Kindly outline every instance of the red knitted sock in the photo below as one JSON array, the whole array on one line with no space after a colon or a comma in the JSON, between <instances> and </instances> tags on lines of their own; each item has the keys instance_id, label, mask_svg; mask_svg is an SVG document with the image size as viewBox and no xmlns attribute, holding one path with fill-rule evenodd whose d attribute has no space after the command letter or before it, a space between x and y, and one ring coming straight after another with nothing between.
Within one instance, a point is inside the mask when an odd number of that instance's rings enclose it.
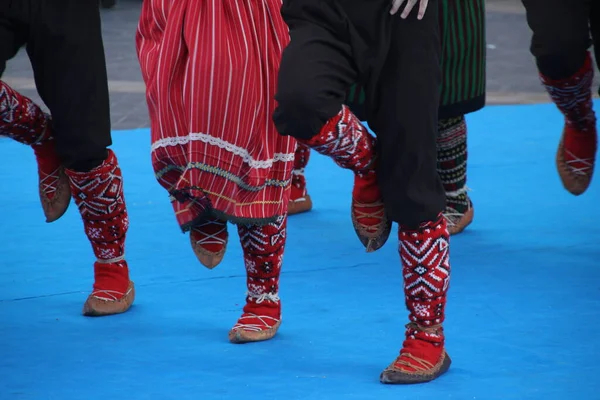
<instances>
[{"instance_id":1,"label":"red knitted sock","mask_svg":"<svg viewBox=\"0 0 600 400\"><path fill-rule=\"evenodd\" d=\"M129 273L127 263L124 258L125 254L125 239L129 224L128 216L123 192L122 177L116 156L110 149L109 156L101 165L88 172L65 171L69 177L73 198L80 212L83 221L86 234L92 246L97 261L94 265L95 273L94 296L113 300L122 298L127 291L129 284Z\"/></svg>"},{"instance_id":2,"label":"red knitted sock","mask_svg":"<svg viewBox=\"0 0 600 400\"><path fill-rule=\"evenodd\" d=\"M540 74L542 82L553 101L565 117L565 128L563 140L565 161L576 174L592 174L597 148L597 137L596 120L592 100L592 85L594 73L591 55L588 53L583 66L571 77L561 80L553 80Z\"/></svg>"}]
</instances>

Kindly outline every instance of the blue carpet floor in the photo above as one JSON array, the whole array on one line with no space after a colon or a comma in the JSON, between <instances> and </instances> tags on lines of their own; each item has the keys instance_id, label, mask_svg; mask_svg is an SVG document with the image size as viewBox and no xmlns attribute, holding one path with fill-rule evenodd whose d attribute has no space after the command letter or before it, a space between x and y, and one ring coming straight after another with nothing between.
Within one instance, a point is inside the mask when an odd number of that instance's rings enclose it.
<instances>
[{"instance_id":1,"label":"blue carpet floor","mask_svg":"<svg viewBox=\"0 0 600 400\"><path fill-rule=\"evenodd\" d=\"M447 348L454 362L449 373L431 384L403 387L379 385L378 374L393 360L402 343L405 318L399 260L393 238L380 252L366 255L355 237L348 214L352 177L329 160L314 154L307 172L310 192L316 205L312 213L290 217L288 244L281 284L285 321L273 341L246 345L231 345L226 334L240 314L245 292L244 269L235 233L223 264L211 272L201 267L191 252L187 237L179 232L165 192L155 181L150 166L148 131L114 132L114 146L122 165L131 224L127 254L138 297L129 314L91 320L79 314L92 282L92 254L74 206L57 223L45 224L38 204L34 160L30 149L7 140L0 141L0 300L0 400L191 399L352 399L555 400L600 398L599 340L600 324L600 219L600 182L596 181L585 195L576 198L564 192L554 167L555 148L560 135L561 117L552 105L490 107L469 117L469 184L476 211L475 223L463 234L452 239L453 274L447 313Z\"/></svg>"}]
</instances>

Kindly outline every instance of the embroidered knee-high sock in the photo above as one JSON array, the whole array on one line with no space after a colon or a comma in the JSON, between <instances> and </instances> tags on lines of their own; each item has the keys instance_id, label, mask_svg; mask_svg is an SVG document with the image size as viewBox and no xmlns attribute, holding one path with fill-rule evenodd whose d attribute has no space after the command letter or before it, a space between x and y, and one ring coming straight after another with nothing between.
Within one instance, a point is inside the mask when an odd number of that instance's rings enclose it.
<instances>
[{"instance_id":1,"label":"embroidered knee-high sock","mask_svg":"<svg viewBox=\"0 0 600 400\"><path fill-rule=\"evenodd\" d=\"M73 198L80 212L83 221L85 232L91 244L97 260L94 265L95 279L92 296L109 301L121 299L127 292L130 284L128 267L125 257L125 241L129 223L123 190L122 174L115 154L110 149L108 158L99 166L88 172L66 171L70 181Z\"/></svg>"},{"instance_id":2,"label":"embroidered knee-high sock","mask_svg":"<svg viewBox=\"0 0 600 400\"><path fill-rule=\"evenodd\" d=\"M437 158L437 166L446 194L447 202L448 206L460 213L464 214L469 209L469 202L466 185L467 181L467 128L464 116L442 120L438 121Z\"/></svg>"},{"instance_id":3,"label":"embroidered knee-high sock","mask_svg":"<svg viewBox=\"0 0 600 400\"><path fill-rule=\"evenodd\" d=\"M434 379L441 370L444 363L450 363L445 359L444 336L442 325L445 315L446 296L449 284L450 274L449 249L449 235L445 219L440 215L436 221L421 224L417 229L404 227L399 227L399 249L402 265L406 305L409 311L409 318L411 322L407 325L406 338L399 356L386 371L391 374L386 383L407 383Z\"/></svg>"},{"instance_id":4,"label":"embroidered knee-high sock","mask_svg":"<svg viewBox=\"0 0 600 400\"><path fill-rule=\"evenodd\" d=\"M292 185L290 199L293 201L300 199L306 196L306 181L304 173L310 157L310 147L298 142L295 154L294 163L294 167L292 173Z\"/></svg>"},{"instance_id":5,"label":"embroidered knee-high sock","mask_svg":"<svg viewBox=\"0 0 600 400\"><path fill-rule=\"evenodd\" d=\"M371 136L359 120L355 117L347 106L343 106L339 114L330 119L316 136L308 140L298 141L313 149L321 154L328 156L338 165L342 168L352 170L360 179L354 187L353 195L360 203L370 203L380 200L381 196L376 183L375 168L375 138Z\"/></svg>"},{"instance_id":6,"label":"embroidered knee-high sock","mask_svg":"<svg viewBox=\"0 0 600 400\"><path fill-rule=\"evenodd\" d=\"M341 111L324 125L319 134L309 140L300 141L320 153L333 159L336 164L343 168L352 170L355 174L352 207L352 217L355 230L359 238L368 251L374 251L382 247L389 235L390 225L387 219L376 177L375 170L376 155L375 146L375 140L347 106L343 106Z\"/></svg>"},{"instance_id":7,"label":"embroidered knee-high sock","mask_svg":"<svg viewBox=\"0 0 600 400\"><path fill-rule=\"evenodd\" d=\"M308 163L310 156L310 147L298 142L295 154L294 163L294 168L292 172L292 177L290 197L288 205L288 215L293 215L312 210L312 200L307 191L306 179L304 174L304 170Z\"/></svg>"},{"instance_id":8,"label":"embroidered knee-high sock","mask_svg":"<svg viewBox=\"0 0 600 400\"><path fill-rule=\"evenodd\" d=\"M279 296L279 281L286 239L286 231L287 217L280 217L276 221L263 226L250 226L238 225L239 235L244 254L244 258L247 275L247 293L246 304L243 309L243 314L230 333L230 340L237 343L241 342L256 341L269 339L275 335L281 321L281 306Z\"/></svg>"},{"instance_id":9,"label":"embroidered knee-high sock","mask_svg":"<svg viewBox=\"0 0 600 400\"><path fill-rule=\"evenodd\" d=\"M20 94L4 82L0 80L0 135L9 137L19 142L37 148L39 152L47 147L53 149L53 147L48 145L53 139L50 134L49 126L50 124L50 116L42 111L32 100L27 97Z\"/></svg>"},{"instance_id":10,"label":"embroidered knee-high sock","mask_svg":"<svg viewBox=\"0 0 600 400\"><path fill-rule=\"evenodd\" d=\"M581 194L587 189L592 177L597 148L597 140L596 117L593 109L592 94L593 69L591 55L588 53L582 66L573 76L558 80L549 78L540 73L541 80L553 101L565 117L565 126L561 143L557 157L558 167L565 186L572 194Z\"/></svg>"},{"instance_id":11,"label":"embroidered knee-high sock","mask_svg":"<svg viewBox=\"0 0 600 400\"><path fill-rule=\"evenodd\" d=\"M60 160L55 152L54 139L51 133L51 117L45 113L30 99L14 90L4 82L0 80L0 135L9 137L23 144L31 146L34 151L38 167L39 187L39 193L42 206L48 222L52 222L64 214L70 202L70 194L68 181L65 176Z\"/></svg>"}]
</instances>

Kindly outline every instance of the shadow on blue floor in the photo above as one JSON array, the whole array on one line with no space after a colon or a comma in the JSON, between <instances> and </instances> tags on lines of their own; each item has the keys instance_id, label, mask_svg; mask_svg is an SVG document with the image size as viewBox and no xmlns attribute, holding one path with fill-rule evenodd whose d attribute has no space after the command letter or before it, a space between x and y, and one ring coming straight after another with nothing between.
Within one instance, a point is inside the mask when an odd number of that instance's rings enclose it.
<instances>
[{"instance_id":1,"label":"shadow on blue floor","mask_svg":"<svg viewBox=\"0 0 600 400\"><path fill-rule=\"evenodd\" d=\"M399 260L393 239L378 253L366 255L354 235L348 215L351 176L323 157L314 155L308 169L309 189L316 206L312 213L291 217L281 292L285 317L279 335L269 343L230 345L226 334L239 315L244 298L245 282L241 253L235 235L223 264L211 272L197 264L184 235L179 232L166 195L154 180L149 161L149 138L146 130L115 133L113 142L123 167L131 224L127 253L137 290L137 302L128 314L92 320L79 315L92 281L92 255L74 206L61 221L46 226L38 204L33 156L28 148L5 140L0 142L0 210L0 399L85 400L130 398L134 400L237 399L536 399L597 398L600 387L598 360L600 323L600 227L597 212L600 201L600 181L581 197L569 196L562 188L553 165L561 118L551 105L492 107L469 117L470 145L469 184L477 215L471 228L452 242L453 275L447 314L447 348L454 362L449 373L438 381L421 386L395 387L378 384L378 374L395 358L403 339L404 310Z\"/></svg>"}]
</instances>

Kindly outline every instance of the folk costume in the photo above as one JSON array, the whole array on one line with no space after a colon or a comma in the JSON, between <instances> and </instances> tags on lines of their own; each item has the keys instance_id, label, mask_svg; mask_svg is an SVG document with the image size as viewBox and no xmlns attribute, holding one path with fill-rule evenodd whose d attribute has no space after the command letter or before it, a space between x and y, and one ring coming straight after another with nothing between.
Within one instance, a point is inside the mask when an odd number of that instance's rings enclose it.
<instances>
[{"instance_id":1,"label":"folk costume","mask_svg":"<svg viewBox=\"0 0 600 400\"><path fill-rule=\"evenodd\" d=\"M25 47L33 68L36 89L50 111L50 116L31 100L0 81L0 134L32 147L38 166L40 200L47 222L56 221L65 213L72 197L82 217L85 231L95 254L93 291L86 300L83 310L84 315L97 316L126 312L133 302L135 295L134 284L129 278L128 264L125 259L125 240L129 222L123 191L123 180L116 154L108 148L111 144L108 85L98 3L75 0L3 0L0 5L0 78L5 69L6 62L15 56L21 47Z\"/></svg>"},{"instance_id":2,"label":"folk costume","mask_svg":"<svg viewBox=\"0 0 600 400\"><path fill-rule=\"evenodd\" d=\"M437 149L438 172L442 180L446 194L447 205L443 214L447 221L450 234L460 233L472 222L474 214L472 203L467 193L467 127L465 115L479 110L485 106L485 86L486 82L485 65L485 5L483 0L477 0L466 2L439 0L440 31L442 48L441 62L442 66L442 80L438 126ZM310 156L310 149L299 142L295 156L291 197L288 211L291 215L312 210L312 200L307 190L305 172ZM365 92L360 85L353 85L348 91L346 103L358 117L364 119Z\"/></svg>"},{"instance_id":3,"label":"folk costume","mask_svg":"<svg viewBox=\"0 0 600 400\"><path fill-rule=\"evenodd\" d=\"M440 60L441 54L437 3L433 1L421 21L413 14L404 19L399 15L390 15L391 0L372 0L366 3L343 0L283 0L282 14L290 30L291 42L283 53L276 98L279 104L273 116L278 131L331 158L340 166L354 173L351 216L358 237L368 251L375 251L384 244L390 233L392 221L399 223L398 240L404 279L404 291L410 319L400 356L381 374L381 382L402 384L431 381L447 371L451 361L445 350L442 324L450 275L449 250L449 234L443 213L445 205L445 192L437 170L437 126L441 79ZM365 115L378 138L372 137L354 113L345 105L347 88L356 82L362 82L366 92Z\"/></svg>"},{"instance_id":4,"label":"folk costume","mask_svg":"<svg viewBox=\"0 0 600 400\"><path fill-rule=\"evenodd\" d=\"M274 96L281 54L289 39L287 28L280 15L281 0L240 1L236 0L182 0L175 2L148 0L143 5L137 35L137 49L143 76L147 86L147 100L151 122L152 162L157 180L168 191L179 227L184 232L189 232L191 247L201 263L208 268L214 268L222 261L228 241L228 222L237 225L247 273L247 297L243 313L229 334L230 341L237 343L270 339L275 335L281 322L281 303L277 293L286 237L287 210L295 145L294 138L279 136L271 119L275 106Z\"/></svg>"},{"instance_id":5,"label":"folk costume","mask_svg":"<svg viewBox=\"0 0 600 400\"><path fill-rule=\"evenodd\" d=\"M583 0L523 0L529 26L533 32L530 50L535 58L541 81L553 102L564 116L564 125L556 156L556 166L563 185L572 195L582 195L590 185L594 171L597 148L597 135L596 118L592 104L593 63L589 48L594 43L597 61L600 54L600 5L597 1Z\"/></svg>"}]
</instances>

